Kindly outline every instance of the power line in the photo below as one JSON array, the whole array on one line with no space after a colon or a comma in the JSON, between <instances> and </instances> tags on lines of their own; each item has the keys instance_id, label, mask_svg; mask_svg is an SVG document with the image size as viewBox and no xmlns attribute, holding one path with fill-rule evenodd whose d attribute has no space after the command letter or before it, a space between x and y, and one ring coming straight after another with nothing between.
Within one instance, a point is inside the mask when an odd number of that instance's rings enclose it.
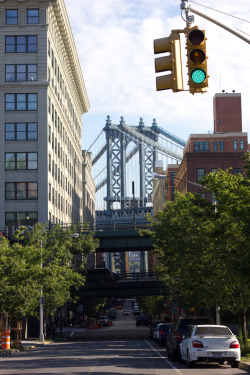
<instances>
[{"instance_id":1,"label":"power line","mask_svg":"<svg viewBox=\"0 0 250 375\"><path fill-rule=\"evenodd\" d=\"M211 7L206 6L197 2L190 0L190 2L191 2L198 5L202 6L206 8L220 13L231 17L245 22L250 23L250 21L246 20L236 16L234 16L225 12L221 11L218 10Z\"/></svg>"}]
</instances>

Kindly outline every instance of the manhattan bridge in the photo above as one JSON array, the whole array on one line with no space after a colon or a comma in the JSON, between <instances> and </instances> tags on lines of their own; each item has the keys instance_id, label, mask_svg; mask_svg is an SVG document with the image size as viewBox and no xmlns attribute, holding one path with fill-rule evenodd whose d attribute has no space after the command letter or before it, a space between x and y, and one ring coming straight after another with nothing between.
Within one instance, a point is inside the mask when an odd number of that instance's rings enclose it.
<instances>
[{"instance_id":1,"label":"manhattan bridge","mask_svg":"<svg viewBox=\"0 0 250 375\"><path fill-rule=\"evenodd\" d=\"M147 222L146 218L146 214L153 215L153 205L152 200L153 186L152 175L155 170L155 165L162 165L165 169L167 165L180 163L186 142L159 126L154 118L151 126L146 126L141 117L138 126L132 125L127 125L125 119L121 116L119 124L113 124L110 116L107 116L106 123L102 131L88 149L92 154L92 173L96 187L96 230L108 230L128 229L132 227L145 227ZM114 254L113 258L117 258L116 261L121 258L121 254ZM121 261L123 270L125 261L123 256Z\"/></svg>"}]
</instances>

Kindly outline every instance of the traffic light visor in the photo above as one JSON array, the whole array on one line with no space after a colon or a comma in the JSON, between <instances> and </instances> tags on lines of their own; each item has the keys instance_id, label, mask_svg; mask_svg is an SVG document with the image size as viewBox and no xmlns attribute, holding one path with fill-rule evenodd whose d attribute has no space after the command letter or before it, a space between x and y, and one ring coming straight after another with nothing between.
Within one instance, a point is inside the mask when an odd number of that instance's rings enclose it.
<instances>
[{"instance_id":1,"label":"traffic light visor","mask_svg":"<svg viewBox=\"0 0 250 375\"><path fill-rule=\"evenodd\" d=\"M199 84L205 81L206 77L206 73L203 69L197 68L198 69L194 69L191 73L191 79L192 79L194 83Z\"/></svg>"},{"instance_id":2,"label":"traffic light visor","mask_svg":"<svg viewBox=\"0 0 250 375\"><path fill-rule=\"evenodd\" d=\"M205 36L202 30L196 29L195 29L191 31L188 36L190 43L192 43L194 45L199 45L204 41L205 37Z\"/></svg>"}]
</instances>

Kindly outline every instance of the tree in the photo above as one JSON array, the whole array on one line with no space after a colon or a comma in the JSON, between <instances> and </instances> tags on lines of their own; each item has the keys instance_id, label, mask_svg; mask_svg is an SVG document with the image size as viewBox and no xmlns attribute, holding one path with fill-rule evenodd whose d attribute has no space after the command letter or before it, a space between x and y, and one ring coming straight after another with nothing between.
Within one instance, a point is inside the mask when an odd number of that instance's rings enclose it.
<instances>
[{"instance_id":1,"label":"tree","mask_svg":"<svg viewBox=\"0 0 250 375\"><path fill-rule=\"evenodd\" d=\"M76 232L74 226L62 231L60 226L55 225L48 234L43 225L37 224L29 234L28 243L35 245L38 252L40 252L40 257L42 266L40 269L40 285L43 290L43 294L45 298L44 308L47 315L52 315L57 308L61 307L68 301L74 301L74 295L73 291L78 289L85 283L85 276L82 274L86 266L86 261L87 255L94 251L98 245L98 240L94 239L93 233L87 234L82 234L77 238L71 236ZM75 258L77 256L77 262Z\"/></svg>"},{"instance_id":2,"label":"tree","mask_svg":"<svg viewBox=\"0 0 250 375\"><path fill-rule=\"evenodd\" d=\"M245 177L241 174L233 175L227 171L219 170L217 173L208 175L204 180L206 186L208 191L212 191L216 200L216 209L220 218L221 225L220 239L222 243L221 250L221 257L224 261L224 267L231 272L231 289L229 281L228 285L228 310L234 311L239 313L239 320L245 342L247 337L246 320L246 311L250 306L250 247L250 169L249 154L245 154L244 159L246 161L245 168Z\"/></svg>"},{"instance_id":3,"label":"tree","mask_svg":"<svg viewBox=\"0 0 250 375\"><path fill-rule=\"evenodd\" d=\"M185 301L186 305L198 307L212 307L218 305L225 309L240 313L249 308L250 300L249 275L250 253L249 249L250 243L250 188L249 181L240 174L234 176L228 171L219 170L205 177L202 182L206 191L212 193L216 201L216 205L210 203L197 194L187 194L183 196L177 193L175 202L167 202L165 212L159 212L153 221L154 237L156 245L156 252L160 259L159 269L173 298Z\"/></svg>"},{"instance_id":4,"label":"tree","mask_svg":"<svg viewBox=\"0 0 250 375\"><path fill-rule=\"evenodd\" d=\"M0 312L6 316L10 315L14 319L19 319L28 314L32 315L37 308L39 299L39 292L40 288L38 278L40 272L39 265L39 259L36 252L33 247L23 247L20 243L15 243L12 247L7 239L1 237L0 246ZM8 319L6 319L6 328L8 328Z\"/></svg>"},{"instance_id":5,"label":"tree","mask_svg":"<svg viewBox=\"0 0 250 375\"><path fill-rule=\"evenodd\" d=\"M76 239L71 236L76 228L72 227L63 232L59 226L54 226L51 231L47 231L44 225L37 223L32 230L28 232L21 230L15 233L11 243L6 238L1 238L0 247L0 312L9 315L15 319L19 319L26 315L38 316L39 308L40 292L42 288L45 299L44 307L46 316L53 314L57 308L62 307L67 301L72 300L72 289L77 289L82 285L84 285L85 279L82 272L86 264L86 258L89 253L93 252L98 245L98 241L94 239L93 234L81 235ZM75 255L80 255L76 267L72 267L72 262Z\"/></svg>"}]
</instances>

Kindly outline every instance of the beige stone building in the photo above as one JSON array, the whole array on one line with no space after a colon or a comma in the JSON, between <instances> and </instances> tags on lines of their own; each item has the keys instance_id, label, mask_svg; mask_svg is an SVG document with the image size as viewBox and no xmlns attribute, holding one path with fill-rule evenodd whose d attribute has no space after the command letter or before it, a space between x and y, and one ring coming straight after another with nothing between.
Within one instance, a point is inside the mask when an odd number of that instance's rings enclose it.
<instances>
[{"instance_id":1,"label":"beige stone building","mask_svg":"<svg viewBox=\"0 0 250 375\"><path fill-rule=\"evenodd\" d=\"M83 221L82 182L82 114L89 110L89 103L74 41L65 6L63 0L0 0L0 25L1 29L0 44L0 98L1 112L0 125L3 133L0 139L1 176L0 191L0 228L16 225L32 225L35 221L57 223L64 225Z\"/></svg>"},{"instance_id":2,"label":"beige stone building","mask_svg":"<svg viewBox=\"0 0 250 375\"><path fill-rule=\"evenodd\" d=\"M83 196L83 223L89 224L88 225L91 230L96 228L95 227L95 205L96 201L95 196L95 188L96 188L94 180L92 174L92 153L84 150L82 151L83 161L83 190L82 188Z\"/></svg>"}]
</instances>

